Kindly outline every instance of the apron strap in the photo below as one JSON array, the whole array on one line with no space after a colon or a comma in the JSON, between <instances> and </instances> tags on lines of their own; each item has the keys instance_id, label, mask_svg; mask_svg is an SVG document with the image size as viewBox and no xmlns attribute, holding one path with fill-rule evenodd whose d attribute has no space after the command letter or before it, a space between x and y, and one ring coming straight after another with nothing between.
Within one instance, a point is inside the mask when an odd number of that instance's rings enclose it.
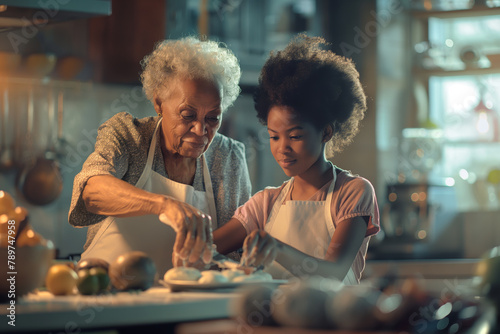
<instances>
[{"instance_id":1,"label":"apron strap","mask_svg":"<svg viewBox=\"0 0 500 334\"><path fill-rule=\"evenodd\" d=\"M326 199L326 204L331 203L333 196L333 192L335 187L337 176L336 167L330 162L331 165L333 169L333 179L329 187ZM331 205L329 205L330 210L329 208L328 210L330 214L330 218L331 216Z\"/></svg>"},{"instance_id":2,"label":"apron strap","mask_svg":"<svg viewBox=\"0 0 500 334\"><path fill-rule=\"evenodd\" d=\"M273 226L276 219L275 218L277 215L282 205L283 200L290 190L293 183L294 178L292 177L287 183L283 189L280 192L274 204L270 214L264 227L265 231L269 232L271 231Z\"/></svg>"},{"instance_id":3,"label":"apron strap","mask_svg":"<svg viewBox=\"0 0 500 334\"><path fill-rule=\"evenodd\" d=\"M217 213L215 203L215 198L213 190L213 188L209 171L204 154L202 155L203 171L203 179L204 181L205 191L207 198L210 211L212 226L212 231L214 231L217 227Z\"/></svg>"},{"instance_id":4,"label":"apron strap","mask_svg":"<svg viewBox=\"0 0 500 334\"><path fill-rule=\"evenodd\" d=\"M161 116L157 123L155 128L148 152L147 160L146 165L139 179L135 185L137 187L142 189L144 185L151 175L152 169L155 153L156 146L158 135L158 130L160 126L162 120Z\"/></svg>"},{"instance_id":5,"label":"apron strap","mask_svg":"<svg viewBox=\"0 0 500 334\"><path fill-rule=\"evenodd\" d=\"M333 180L332 180L328 190L326 199L325 204L325 218L328 225L327 226L330 236L330 238L332 238L335 231L335 226L332 217L332 210L331 212L333 194L337 178L337 176L336 167L330 162L331 165L333 169Z\"/></svg>"}]
</instances>

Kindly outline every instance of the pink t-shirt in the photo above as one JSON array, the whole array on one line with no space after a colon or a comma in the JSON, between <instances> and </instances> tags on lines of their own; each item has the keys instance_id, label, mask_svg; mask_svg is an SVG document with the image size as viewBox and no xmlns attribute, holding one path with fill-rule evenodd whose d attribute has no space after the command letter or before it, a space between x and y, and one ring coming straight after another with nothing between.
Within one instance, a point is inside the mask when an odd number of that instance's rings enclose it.
<instances>
[{"instance_id":1,"label":"pink t-shirt","mask_svg":"<svg viewBox=\"0 0 500 334\"><path fill-rule=\"evenodd\" d=\"M368 180L337 168L337 180L334 189L331 206L332 218L335 228L343 221L347 219L359 216L370 216L364 240L357 254L352 266L353 270L359 281L361 274L364 269L366 253L370 237L375 234L380 230L379 217L379 212L376 198L374 188ZM263 229L266 223L279 194L289 180L279 187L270 187L258 192L253 196L243 205L238 208L233 217L239 220L246 230L248 234L257 229ZM310 198L309 201L325 201L331 181L329 181ZM284 201L290 200L290 195Z\"/></svg>"}]
</instances>

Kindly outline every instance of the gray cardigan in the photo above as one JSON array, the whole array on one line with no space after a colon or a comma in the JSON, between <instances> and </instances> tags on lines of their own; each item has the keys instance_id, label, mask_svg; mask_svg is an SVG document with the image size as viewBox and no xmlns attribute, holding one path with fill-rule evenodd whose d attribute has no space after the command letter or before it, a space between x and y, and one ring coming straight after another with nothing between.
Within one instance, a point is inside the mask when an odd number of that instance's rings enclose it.
<instances>
[{"instance_id":1,"label":"gray cardigan","mask_svg":"<svg viewBox=\"0 0 500 334\"><path fill-rule=\"evenodd\" d=\"M70 210L68 217L71 225L78 227L88 226L87 237L84 249L88 247L95 236L105 216L94 214L87 211L82 196L82 192L89 178L98 175L111 175L134 185L138 180L145 166L148 151L158 117L149 117L137 119L125 111L114 116L100 126L94 150L89 156L83 165L81 172L75 176ZM216 134L205 154L212 181L216 207L218 228L230 220L237 207L245 203L251 195L251 186L245 154L245 148L242 143L220 134ZM153 170L167 177L158 139L153 165ZM199 157L193 185L195 189L204 191L202 164Z\"/></svg>"}]
</instances>

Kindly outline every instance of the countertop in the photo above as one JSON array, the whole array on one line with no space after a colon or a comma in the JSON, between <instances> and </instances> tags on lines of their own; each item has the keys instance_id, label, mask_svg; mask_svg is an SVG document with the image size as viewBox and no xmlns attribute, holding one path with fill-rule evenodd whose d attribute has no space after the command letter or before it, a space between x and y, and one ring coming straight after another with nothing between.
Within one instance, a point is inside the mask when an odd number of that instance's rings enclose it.
<instances>
[{"instance_id":1,"label":"countertop","mask_svg":"<svg viewBox=\"0 0 500 334\"><path fill-rule=\"evenodd\" d=\"M30 294L17 300L15 306L15 328L9 325L7 304L0 305L0 332L13 333L27 332L80 333L97 330L117 330L121 333L131 333L138 330L151 332L154 325L161 332L171 332L186 333L191 332L210 333L209 328L196 326L200 322L206 325L212 323L215 327L213 333L245 333L248 325L236 322L236 311L230 306L239 294L234 290L227 290L172 292L167 287L154 287L146 291L137 293L123 292L108 295L94 296L75 295L71 296L55 296L45 291ZM452 294L459 297L473 293L472 286L479 259L443 259L439 260L367 260L364 279L383 276L393 272L400 279L417 276L424 279L426 289L440 296ZM263 328L254 333L289 333L275 328ZM297 329L296 333L305 333Z\"/></svg>"},{"instance_id":2,"label":"countertop","mask_svg":"<svg viewBox=\"0 0 500 334\"><path fill-rule=\"evenodd\" d=\"M31 331L49 331L69 333L75 333L87 330L132 326L175 323L193 321L227 318L232 315L230 309L230 302L238 295L230 292L170 292L170 289L162 287L154 287L146 291L135 293L123 292L111 295L91 296L74 295L70 296L54 296L47 292L41 292L23 297L16 301L15 316L15 326L8 325L8 305L1 305L0 312L2 320L0 324L0 332L13 333Z\"/></svg>"}]
</instances>

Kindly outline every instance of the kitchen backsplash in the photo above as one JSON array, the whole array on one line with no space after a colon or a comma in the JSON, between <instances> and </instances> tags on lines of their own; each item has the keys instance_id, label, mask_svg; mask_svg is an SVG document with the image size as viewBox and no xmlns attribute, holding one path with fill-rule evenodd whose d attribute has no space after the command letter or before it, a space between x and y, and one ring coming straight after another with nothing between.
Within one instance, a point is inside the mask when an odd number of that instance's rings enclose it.
<instances>
[{"instance_id":1,"label":"kitchen backsplash","mask_svg":"<svg viewBox=\"0 0 500 334\"><path fill-rule=\"evenodd\" d=\"M64 257L74 253L80 253L86 238L86 229L77 229L69 225L67 217L71 199L73 180L87 157L93 150L98 126L117 112L127 111L138 117L154 116L155 112L149 101L144 97L140 86L126 86L80 83L69 83L61 88L64 93L62 139L66 143L60 146L60 164L63 181L63 191L57 200L45 206L35 206L27 203L16 188L16 178L19 171L15 169L0 173L0 188L12 194L19 205L26 207L30 213L30 220L34 228L45 237L53 241L60 252L59 256ZM38 155L47 145L47 132L46 97L39 94L34 99L33 149ZM28 139L26 132L22 127L27 125L26 110L22 106L26 104L25 98L20 101L10 99L11 105L9 119L5 121L10 139L15 135L16 129L21 128L19 140L26 147ZM21 106L15 107L18 102Z\"/></svg>"}]
</instances>

